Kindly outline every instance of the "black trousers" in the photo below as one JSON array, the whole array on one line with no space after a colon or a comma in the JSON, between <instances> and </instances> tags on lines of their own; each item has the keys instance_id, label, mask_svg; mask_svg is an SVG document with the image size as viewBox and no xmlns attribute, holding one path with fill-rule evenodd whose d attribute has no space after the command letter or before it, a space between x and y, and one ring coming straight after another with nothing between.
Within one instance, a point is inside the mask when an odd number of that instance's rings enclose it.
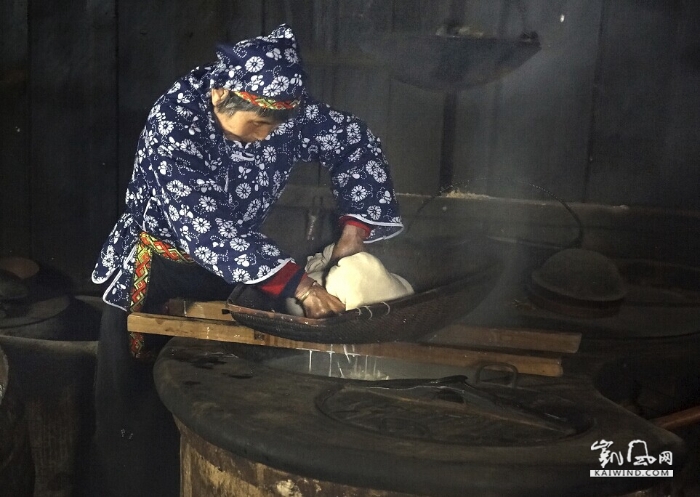
<instances>
[{"instance_id":1,"label":"black trousers","mask_svg":"<svg viewBox=\"0 0 700 497\"><path fill-rule=\"evenodd\" d=\"M90 486L93 497L179 497L179 435L171 414L159 399L153 379L153 365L133 358L128 348L127 313L110 305L103 313L98 346L95 394L96 425L93 441L92 474ZM178 263L154 255L144 308L144 312L158 312L169 298L184 298L202 300L225 300L234 287L199 265ZM161 348L167 341L168 337L150 336L159 339Z\"/></svg>"}]
</instances>

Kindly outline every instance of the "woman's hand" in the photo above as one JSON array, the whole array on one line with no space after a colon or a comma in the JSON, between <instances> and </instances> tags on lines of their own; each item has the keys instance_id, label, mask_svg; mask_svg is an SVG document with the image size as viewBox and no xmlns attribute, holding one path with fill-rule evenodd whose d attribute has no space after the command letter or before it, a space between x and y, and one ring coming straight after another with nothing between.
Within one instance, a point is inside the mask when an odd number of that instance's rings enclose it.
<instances>
[{"instance_id":1,"label":"woman's hand","mask_svg":"<svg viewBox=\"0 0 700 497\"><path fill-rule=\"evenodd\" d=\"M364 240L366 236L366 232L360 228L351 224L345 224L341 235L332 252L330 262L330 266L334 265L341 258L353 255L357 253L365 251Z\"/></svg>"},{"instance_id":2,"label":"woman's hand","mask_svg":"<svg viewBox=\"0 0 700 497\"><path fill-rule=\"evenodd\" d=\"M300 283L295 293L295 296L303 308L305 316L311 318L319 318L326 317L337 314L345 310L345 305L336 297L330 294L319 284L311 278L305 276Z\"/></svg>"}]
</instances>

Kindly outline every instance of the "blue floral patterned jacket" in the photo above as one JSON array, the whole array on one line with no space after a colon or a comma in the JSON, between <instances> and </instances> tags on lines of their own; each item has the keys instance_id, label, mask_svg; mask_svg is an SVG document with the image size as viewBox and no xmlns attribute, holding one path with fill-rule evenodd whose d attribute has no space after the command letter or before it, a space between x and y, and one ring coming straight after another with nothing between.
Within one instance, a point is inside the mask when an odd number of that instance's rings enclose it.
<instances>
[{"instance_id":1,"label":"blue floral patterned jacket","mask_svg":"<svg viewBox=\"0 0 700 497\"><path fill-rule=\"evenodd\" d=\"M297 116L281 124L264 140L245 144L227 139L213 114L211 100L211 67L202 67L179 79L153 106L139 140L132 177L126 193L126 210L117 222L102 249L91 279L99 284L111 281L103 296L107 303L127 310L134 265L134 254L140 232L145 231L189 254L198 263L229 282L257 283L270 277L291 260L273 241L259 231L274 202L280 197L295 163L317 161L329 169L338 211L362 221L373 227L368 242L398 235L402 226L391 178L379 141L361 120L316 101L304 92Z\"/></svg>"}]
</instances>

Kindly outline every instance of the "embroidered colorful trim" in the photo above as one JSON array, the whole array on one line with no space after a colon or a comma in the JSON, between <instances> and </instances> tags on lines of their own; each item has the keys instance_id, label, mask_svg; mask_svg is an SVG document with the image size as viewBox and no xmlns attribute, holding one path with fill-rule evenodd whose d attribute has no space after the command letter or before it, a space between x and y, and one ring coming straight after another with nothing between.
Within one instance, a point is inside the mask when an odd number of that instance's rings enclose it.
<instances>
[{"instance_id":1,"label":"embroidered colorful trim","mask_svg":"<svg viewBox=\"0 0 700 497\"><path fill-rule=\"evenodd\" d=\"M276 100L259 96L249 93L241 91L234 91L234 94L247 101L257 106L265 108L278 110L287 109L293 109L297 107L300 101L299 99L288 101L276 101Z\"/></svg>"},{"instance_id":2,"label":"embroidered colorful trim","mask_svg":"<svg viewBox=\"0 0 700 497\"><path fill-rule=\"evenodd\" d=\"M170 244L159 240L147 233L142 232L136 251L133 282L130 295L131 297L130 312L139 312L143 307L146 299L151 270L151 263L154 253L160 256L176 262L189 263L195 262L189 255L181 252ZM144 334L136 332L129 332L129 348L132 356L138 359L148 360L152 358L153 353L146 347Z\"/></svg>"}]
</instances>

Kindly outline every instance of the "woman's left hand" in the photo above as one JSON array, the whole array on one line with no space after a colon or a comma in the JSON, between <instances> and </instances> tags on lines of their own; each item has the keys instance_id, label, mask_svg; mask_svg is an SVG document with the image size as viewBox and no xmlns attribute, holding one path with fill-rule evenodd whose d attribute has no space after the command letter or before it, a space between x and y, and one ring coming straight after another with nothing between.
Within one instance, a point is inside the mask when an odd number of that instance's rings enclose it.
<instances>
[{"instance_id":1,"label":"woman's left hand","mask_svg":"<svg viewBox=\"0 0 700 497\"><path fill-rule=\"evenodd\" d=\"M339 239L336 243L332 252L330 261L330 265L335 264L339 259L353 255L357 253L365 251L364 243L365 231L360 228L350 224L346 224Z\"/></svg>"}]
</instances>

